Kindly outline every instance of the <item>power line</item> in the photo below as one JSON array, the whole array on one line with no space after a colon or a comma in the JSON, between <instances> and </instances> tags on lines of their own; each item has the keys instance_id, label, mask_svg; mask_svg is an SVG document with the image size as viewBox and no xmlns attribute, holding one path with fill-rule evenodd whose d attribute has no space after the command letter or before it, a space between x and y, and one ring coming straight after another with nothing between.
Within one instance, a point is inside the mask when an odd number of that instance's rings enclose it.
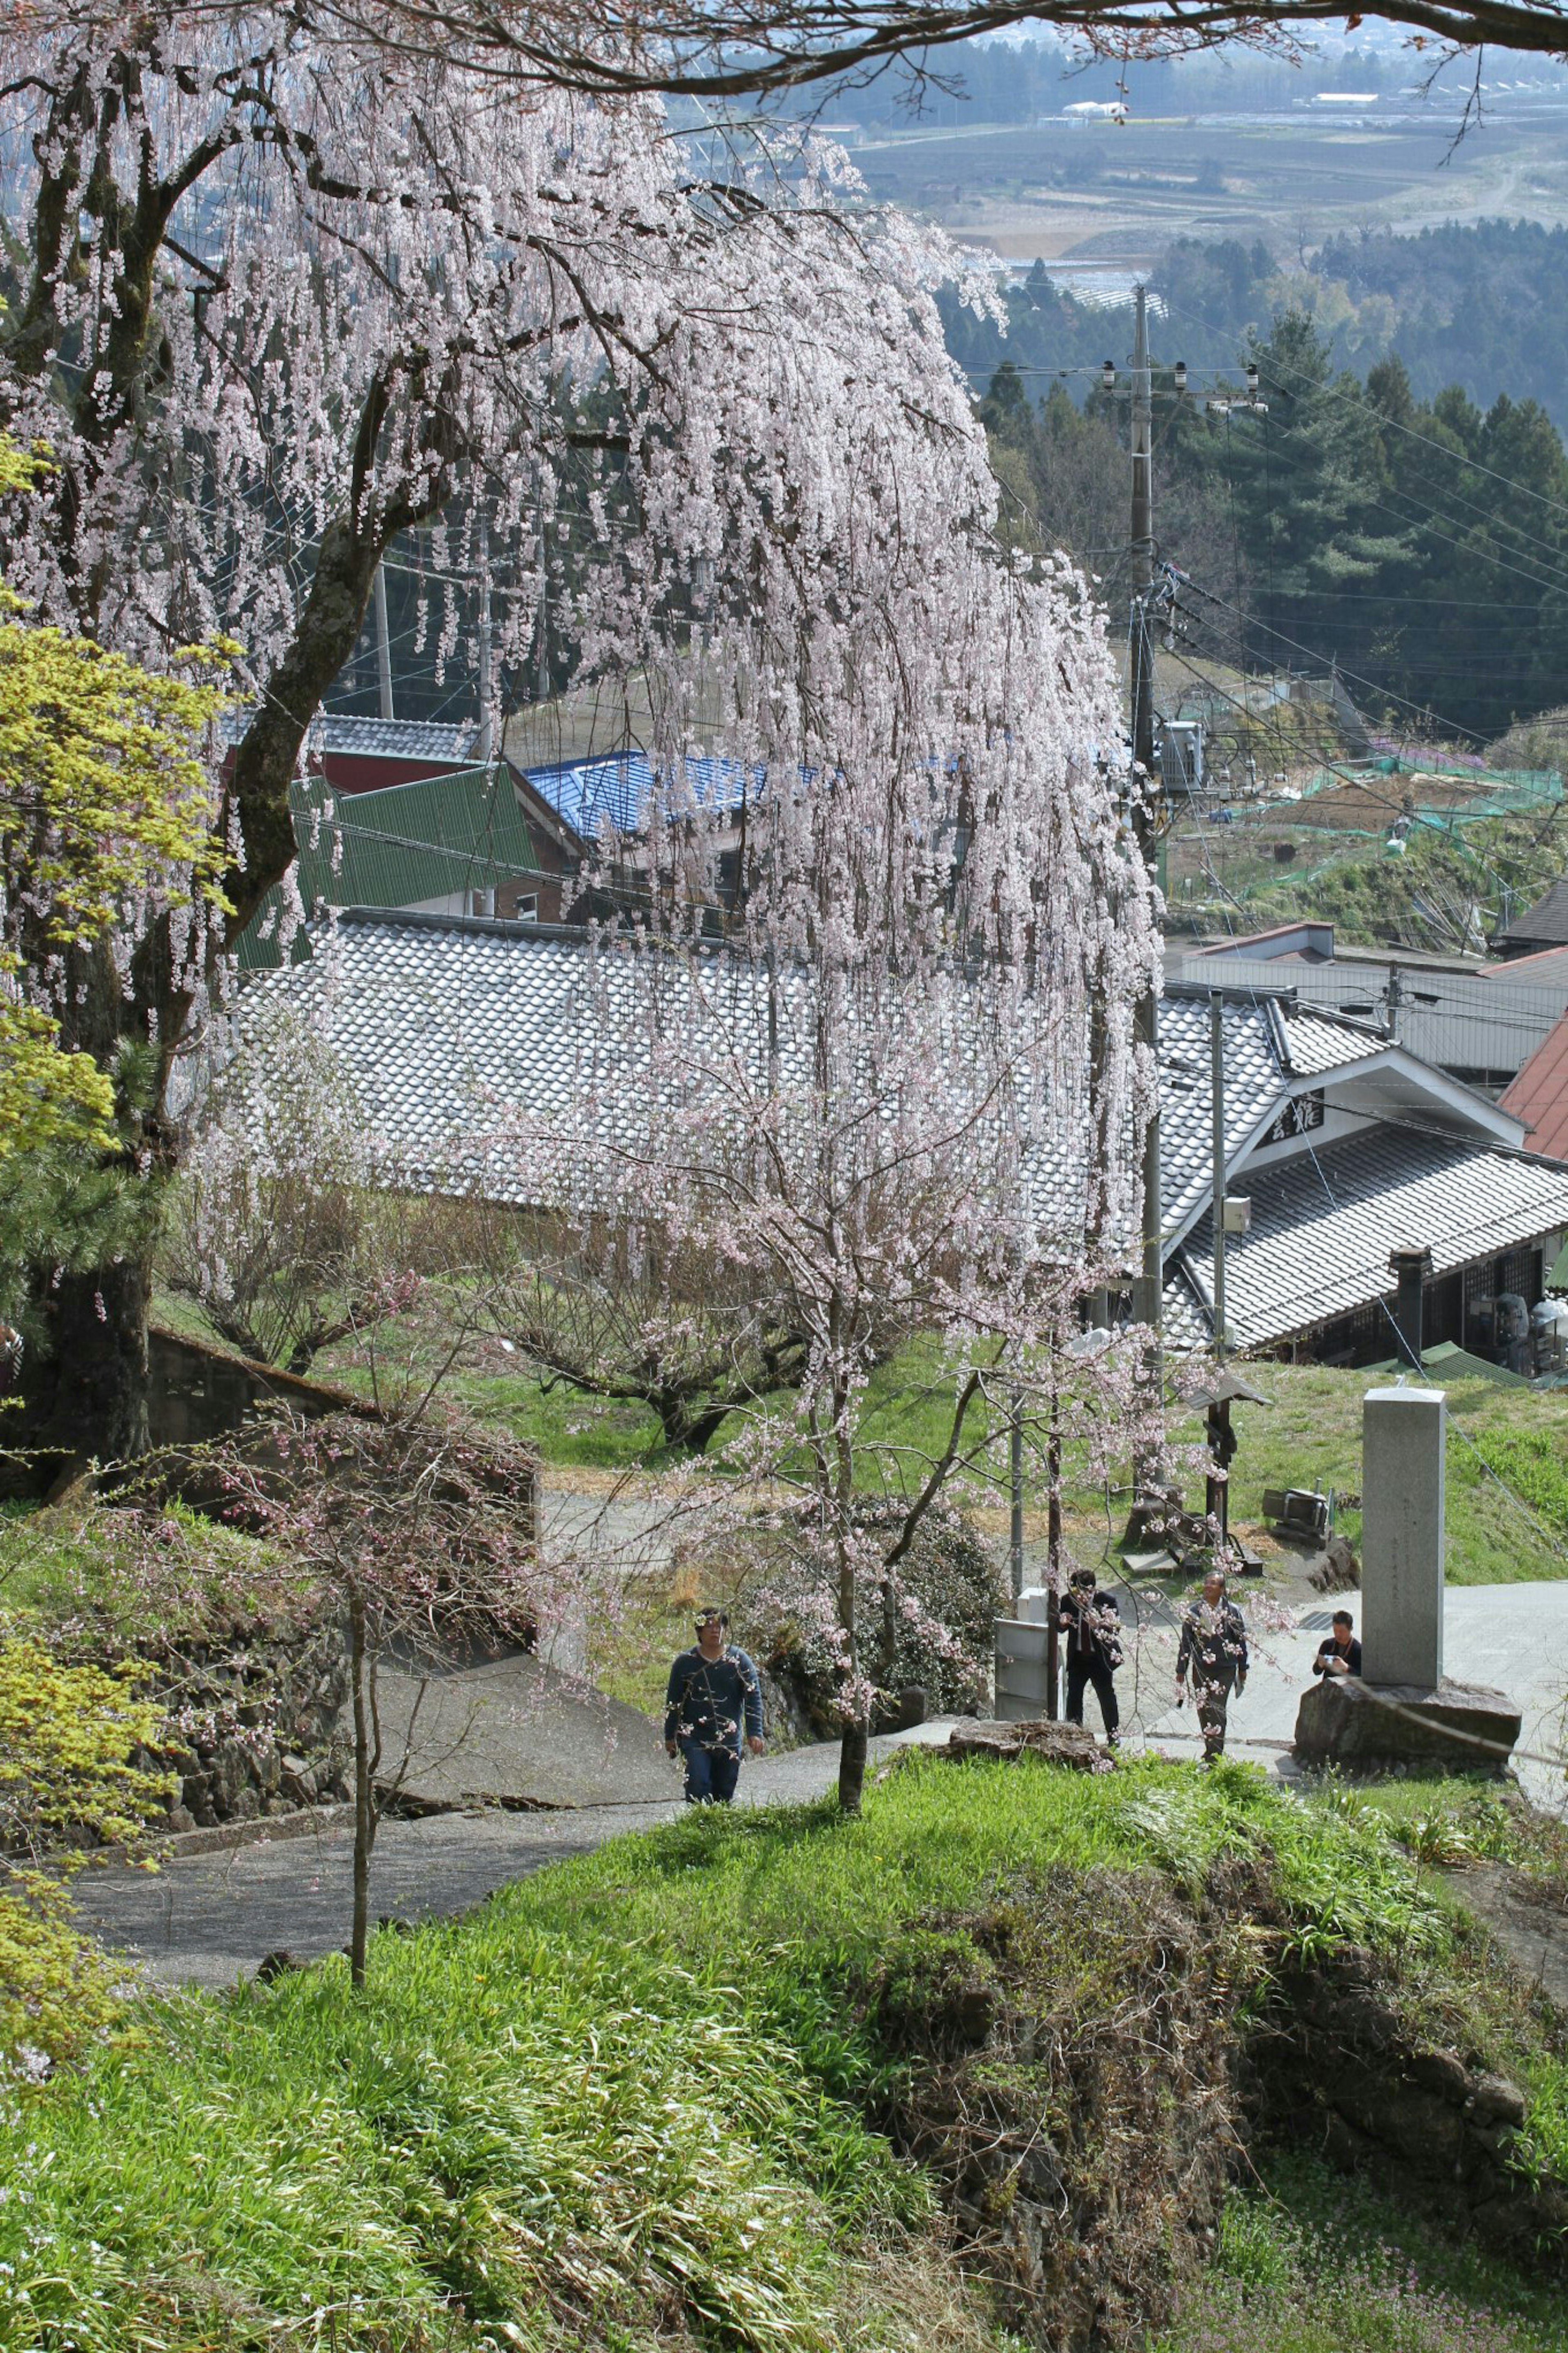
<instances>
[{"instance_id":1,"label":"power line","mask_svg":"<svg viewBox=\"0 0 1568 2353\"><path fill-rule=\"evenodd\" d=\"M1380 430L1386 426L1405 437L1506 486L1512 491L1568 518L1568 502L1535 490L1430 436L1380 409L1373 412ZM1167 294L1161 298L1167 311L1176 311L1212 334L1224 332L1198 313L1173 301ZM1338 392L1330 383L1314 388L1324 396L1350 405L1349 396ZM1296 371L1301 383L1310 381ZM1271 358L1270 365L1278 369L1279 364Z\"/></svg>"}]
</instances>

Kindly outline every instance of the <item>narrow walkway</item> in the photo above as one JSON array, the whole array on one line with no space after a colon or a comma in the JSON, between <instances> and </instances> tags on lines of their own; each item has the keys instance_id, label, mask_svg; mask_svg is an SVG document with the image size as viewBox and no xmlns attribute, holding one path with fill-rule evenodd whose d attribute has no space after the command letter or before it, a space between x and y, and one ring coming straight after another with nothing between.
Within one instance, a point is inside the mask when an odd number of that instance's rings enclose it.
<instances>
[{"instance_id":1,"label":"narrow walkway","mask_svg":"<svg viewBox=\"0 0 1568 2353\"><path fill-rule=\"evenodd\" d=\"M352 1829L342 1819L305 1833L207 1854L170 1857L156 1874L113 1864L83 1875L75 1891L79 1914L105 1944L135 1958L155 1981L226 1985L253 1972L265 1955L284 1949L303 1961L342 1948L350 1922ZM385 1821L378 1833L373 1864L373 1913L409 1922L459 1914L494 1891L548 1864L592 1851L615 1836L671 1819L681 1810L679 1799L655 1803L586 1806L551 1811L484 1810ZM838 1746L827 1743L748 1762L742 1768L740 1797L747 1804L798 1802L825 1793L837 1779ZM903 1745L944 1742L952 1725L942 1721L871 1742L872 1762Z\"/></svg>"},{"instance_id":2,"label":"narrow walkway","mask_svg":"<svg viewBox=\"0 0 1568 2353\"><path fill-rule=\"evenodd\" d=\"M79 1886L79 1909L105 1944L132 1955L157 1981L230 1984L276 1949L308 1960L341 1947L347 1937L352 1839L346 1822L332 1821L301 1836L281 1837L215 1854L170 1857L155 1876L120 1865L88 1873ZM553 1811L489 1809L385 1822L377 1840L372 1883L374 1914L409 1921L459 1914L507 1883L679 1813L678 1778L657 1747L657 1726L647 1726L650 1756L629 1802L567 1804ZM1524 1713L1519 1778L1536 1802L1561 1811L1568 1796L1563 1767L1564 1694L1568 1692L1568 1582L1449 1589L1444 1639L1449 1673L1508 1689ZM1289 1751L1299 1698L1334 1604L1323 1601L1281 1631L1254 1630L1254 1665L1246 1693L1231 1709L1231 1752L1277 1770ZM1129 1748L1154 1745L1177 1756L1197 1753L1192 1711L1173 1706L1173 1608L1160 1596L1124 1605L1131 1655L1119 1680ZM742 1768L742 1803L795 1802L823 1794L837 1779L837 1743L769 1756ZM944 1742L951 1724L942 1721L872 1742L873 1761L904 1745ZM542 1756L536 1736L520 1720L517 1741L534 1770ZM604 1754L595 1767L611 1778L634 1761ZM457 1788L473 1786L460 1767L446 1766ZM488 1764L498 1735L492 1722L483 1749ZM644 1797L665 1781L670 1797ZM1089 1697L1089 1722L1098 1731L1097 1708Z\"/></svg>"}]
</instances>

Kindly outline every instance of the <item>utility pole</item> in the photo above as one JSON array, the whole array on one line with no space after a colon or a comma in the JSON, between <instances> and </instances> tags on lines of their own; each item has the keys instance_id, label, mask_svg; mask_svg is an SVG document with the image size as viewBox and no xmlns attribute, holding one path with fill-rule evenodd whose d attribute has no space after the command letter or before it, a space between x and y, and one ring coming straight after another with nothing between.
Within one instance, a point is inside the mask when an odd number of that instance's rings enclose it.
<instances>
[{"instance_id":1,"label":"utility pole","mask_svg":"<svg viewBox=\"0 0 1568 2353\"><path fill-rule=\"evenodd\" d=\"M1223 1362L1226 1351L1226 1253L1225 1212L1226 1183L1224 1006L1222 989L1211 988L1209 1003L1211 1060L1212 1124L1212 1182L1214 1351L1216 1361Z\"/></svg>"},{"instance_id":2,"label":"utility pole","mask_svg":"<svg viewBox=\"0 0 1568 2353\"><path fill-rule=\"evenodd\" d=\"M1048 1608L1046 1667L1047 1720L1058 1721L1060 1703L1059 1621L1063 1543L1061 1499L1061 1442L1058 1361L1053 1350L1047 1444L1047 1558L1046 1584Z\"/></svg>"},{"instance_id":3,"label":"utility pole","mask_svg":"<svg viewBox=\"0 0 1568 2353\"><path fill-rule=\"evenodd\" d=\"M1145 864L1152 869L1156 855L1156 798L1152 647L1149 625L1148 599L1153 578L1152 448L1152 396L1145 289L1141 283L1135 290L1135 331L1131 389L1131 684L1133 759L1143 774L1132 781L1133 828ZM1160 1118L1157 1093L1145 1134L1142 1166L1143 1236L1136 1317L1159 1335L1163 1293L1163 1212L1160 1155ZM1149 1050L1158 1073L1158 1009L1152 983L1135 1008L1135 1036Z\"/></svg>"},{"instance_id":4,"label":"utility pole","mask_svg":"<svg viewBox=\"0 0 1568 2353\"><path fill-rule=\"evenodd\" d=\"M488 771L493 756L493 721L492 632L488 527L488 520L481 514L477 533L479 575L479 600L478 622L478 654L479 709L477 750L479 763Z\"/></svg>"},{"instance_id":5,"label":"utility pole","mask_svg":"<svg viewBox=\"0 0 1568 2353\"><path fill-rule=\"evenodd\" d=\"M1011 1491L1010 1552L1011 1591L1014 1601L1017 1602L1024 1589L1023 1415L1022 1390L1015 1385L1010 1398L1010 1482Z\"/></svg>"},{"instance_id":6,"label":"utility pole","mask_svg":"<svg viewBox=\"0 0 1568 2353\"><path fill-rule=\"evenodd\" d=\"M1403 976L1401 967L1396 964L1391 964L1387 988L1386 1008L1387 1028L1390 1042L1396 1044L1401 1043L1401 1030L1403 998Z\"/></svg>"},{"instance_id":7,"label":"utility pole","mask_svg":"<svg viewBox=\"0 0 1568 2353\"><path fill-rule=\"evenodd\" d=\"M378 563L374 576L374 617L376 639L380 715L383 720L390 721L395 718L391 662L390 636L384 568Z\"/></svg>"}]
</instances>

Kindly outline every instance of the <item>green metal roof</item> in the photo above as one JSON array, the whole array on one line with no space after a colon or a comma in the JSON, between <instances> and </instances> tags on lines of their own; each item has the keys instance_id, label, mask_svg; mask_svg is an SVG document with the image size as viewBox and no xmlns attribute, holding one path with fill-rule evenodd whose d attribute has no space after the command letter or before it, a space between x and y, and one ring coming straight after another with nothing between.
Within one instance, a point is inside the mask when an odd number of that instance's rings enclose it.
<instances>
[{"instance_id":1,"label":"green metal roof","mask_svg":"<svg viewBox=\"0 0 1568 2353\"><path fill-rule=\"evenodd\" d=\"M334 789L320 778L297 780L289 788L298 853L296 881L303 906L410 908L542 872L508 770L476 768L353 795ZM280 960L275 935L283 896L278 887L268 892L238 944L240 970L273 969ZM293 961L310 953L302 936L295 940Z\"/></svg>"}]
</instances>

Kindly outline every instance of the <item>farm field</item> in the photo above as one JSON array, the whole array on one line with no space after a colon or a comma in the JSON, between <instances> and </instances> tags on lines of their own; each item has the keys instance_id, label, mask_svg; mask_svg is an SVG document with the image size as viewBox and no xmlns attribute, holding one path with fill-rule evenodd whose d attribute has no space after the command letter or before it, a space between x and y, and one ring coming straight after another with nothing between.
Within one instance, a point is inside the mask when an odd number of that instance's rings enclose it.
<instances>
[{"instance_id":1,"label":"farm field","mask_svg":"<svg viewBox=\"0 0 1568 2353\"><path fill-rule=\"evenodd\" d=\"M1301 114L1131 118L1125 122L1047 121L1033 127L959 123L858 138L852 154L873 194L923 213L965 240L1011 260L1078 259L1145 265L1176 235L1267 239L1286 251L1334 232L1380 225L1403 229L1502 216L1554 224L1568 220L1568 166L1560 112L1542 108L1490 116L1455 149L1458 110L1405 120L1380 111L1356 122Z\"/></svg>"}]
</instances>

